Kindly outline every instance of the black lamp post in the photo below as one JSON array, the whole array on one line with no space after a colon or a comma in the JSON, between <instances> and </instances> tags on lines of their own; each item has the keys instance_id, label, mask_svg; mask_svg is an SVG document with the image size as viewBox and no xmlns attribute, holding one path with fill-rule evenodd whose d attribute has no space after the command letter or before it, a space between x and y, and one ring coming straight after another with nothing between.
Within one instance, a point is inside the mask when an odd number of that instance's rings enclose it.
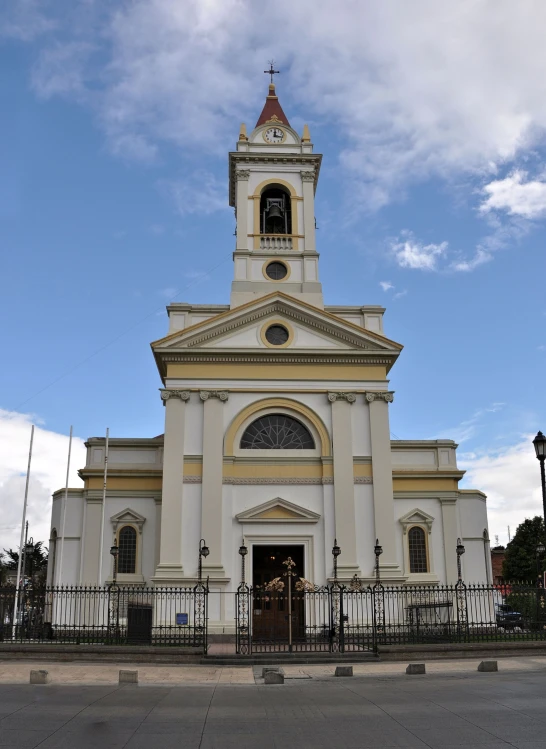
<instances>
[{"instance_id":1,"label":"black lamp post","mask_svg":"<svg viewBox=\"0 0 546 749\"><path fill-rule=\"evenodd\" d=\"M248 552L248 550L243 540L242 544L239 548L239 553L241 557L241 580L243 586L246 582L245 577L245 558Z\"/></svg>"},{"instance_id":2,"label":"black lamp post","mask_svg":"<svg viewBox=\"0 0 546 749\"><path fill-rule=\"evenodd\" d=\"M540 463L541 481L543 508L543 517L545 525L545 536L546 534L546 478L545 471L546 449L546 437L540 430L533 440L536 456Z\"/></svg>"},{"instance_id":3,"label":"black lamp post","mask_svg":"<svg viewBox=\"0 0 546 749\"><path fill-rule=\"evenodd\" d=\"M117 579L117 563L119 552L119 547L115 539L113 544L110 549L110 553L113 558L113 583L115 586Z\"/></svg>"},{"instance_id":4,"label":"black lamp post","mask_svg":"<svg viewBox=\"0 0 546 749\"><path fill-rule=\"evenodd\" d=\"M207 557L210 552L208 547L204 539L200 539L199 546L199 552L198 575L198 581L200 585L202 581L202 563L203 557Z\"/></svg>"},{"instance_id":5,"label":"black lamp post","mask_svg":"<svg viewBox=\"0 0 546 749\"><path fill-rule=\"evenodd\" d=\"M375 575L376 583L380 583L380 577L379 558L383 552L382 546L379 543L377 538L374 548L375 560Z\"/></svg>"},{"instance_id":6,"label":"black lamp post","mask_svg":"<svg viewBox=\"0 0 546 749\"><path fill-rule=\"evenodd\" d=\"M338 577L337 560L341 553L341 549L337 543L337 539L334 539L334 545L332 549L333 561L334 580L334 584L338 585Z\"/></svg>"},{"instance_id":7,"label":"black lamp post","mask_svg":"<svg viewBox=\"0 0 546 749\"><path fill-rule=\"evenodd\" d=\"M29 576L32 583L32 554L34 550L34 543L32 537L26 541L24 547L24 558L23 579L25 578L26 572L26 568L27 558L29 561L29 565L30 569Z\"/></svg>"},{"instance_id":8,"label":"black lamp post","mask_svg":"<svg viewBox=\"0 0 546 749\"><path fill-rule=\"evenodd\" d=\"M457 568L458 582L462 581L461 557L465 552L465 548L460 538L458 538L457 541L456 551L457 557Z\"/></svg>"}]
</instances>

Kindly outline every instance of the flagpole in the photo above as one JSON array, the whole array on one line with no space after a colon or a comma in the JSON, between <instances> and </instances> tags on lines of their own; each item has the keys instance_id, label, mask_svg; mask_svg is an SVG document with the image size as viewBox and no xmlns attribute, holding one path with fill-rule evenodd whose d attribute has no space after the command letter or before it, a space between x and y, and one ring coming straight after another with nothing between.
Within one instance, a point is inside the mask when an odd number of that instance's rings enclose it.
<instances>
[{"instance_id":1,"label":"flagpole","mask_svg":"<svg viewBox=\"0 0 546 749\"><path fill-rule=\"evenodd\" d=\"M62 529L61 546L59 562L59 571L58 582L60 586L62 584L63 562L64 549L65 545L65 539L66 519L68 495L69 475L71 458L71 454L73 431L73 427L71 424L70 429L68 453L66 476L62 520ZM55 585L55 570L53 568L51 578L51 585Z\"/></svg>"},{"instance_id":2,"label":"flagpole","mask_svg":"<svg viewBox=\"0 0 546 749\"><path fill-rule=\"evenodd\" d=\"M17 569L16 587L13 614L13 619L12 636L15 640L16 635L17 617L19 602L20 580L22 559L27 507L29 484L30 472L33 446L34 430L34 425L32 425L31 430L30 443L27 470L24 498L23 513L21 527L19 553Z\"/></svg>"},{"instance_id":3,"label":"flagpole","mask_svg":"<svg viewBox=\"0 0 546 749\"><path fill-rule=\"evenodd\" d=\"M105 448L104 475L103 482L103 490L101 512L100 534L99 547L99 551L98 586L102 586L102 563L104 540L104 530L105 508L106 498L107 478L108 462L109 440L109 428L106 429Z\"/></svg>"}]
</instances>

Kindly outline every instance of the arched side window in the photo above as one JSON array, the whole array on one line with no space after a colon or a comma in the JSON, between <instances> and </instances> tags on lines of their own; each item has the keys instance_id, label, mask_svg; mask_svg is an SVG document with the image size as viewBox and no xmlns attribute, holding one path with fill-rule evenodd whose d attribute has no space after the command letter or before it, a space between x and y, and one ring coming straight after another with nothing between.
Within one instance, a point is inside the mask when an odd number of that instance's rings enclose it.
<instances>
[{"instance_id":1,"label":"arched side window","mask_svg":"<svg viewBox=\"0 0 546 749\"><path fill-rule=\"evenodd\" d=\"M270 414L255 420L247 427L242 436L240 444L240 449L255 449L259 450L278 449L288 450L295 449L315 449L315 442L309 430L299 421L289 416L282 414Z\"/></svg>"},{"instance_id":2,"label":"arched side window","mask_svg":"<svg viewBox=\"0 0 546 749\"><path fill-rule=\"evenodd\" d=\"M136 570L136 560L137 538L136 530L131 526L125 526L120 529L118 536L118 545L119 549L118 560L118 574L135 574Z\"/></svg>"},{"instance_id":3,"label":"arched side window","mask_svg":"<svg viewBox=\"0 0 546 749\"><path fill-rule=\"evenodd\" d=\"M420 526L415 526L409 529L408 536L409 557L410 569L410 573L428 573L427 547L425 531Z\"/></svg>"},{"instance_id":4,"label":"arched side window","mask_svg":"<svg viewBox=\"0 0 546 749\"><path fill-rule=\"evenodd\" d=\"M280 187L271 187L263 191L260 201L260 230L262 234L292 234L291 202L291 197L285 189Z\"/></svg>"}]
</instances>

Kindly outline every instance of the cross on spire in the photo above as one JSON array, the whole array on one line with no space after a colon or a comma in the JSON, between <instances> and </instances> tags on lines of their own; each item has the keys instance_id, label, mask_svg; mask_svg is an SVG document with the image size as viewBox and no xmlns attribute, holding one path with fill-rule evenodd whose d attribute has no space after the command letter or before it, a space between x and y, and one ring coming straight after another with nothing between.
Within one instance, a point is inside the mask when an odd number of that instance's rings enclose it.
<instances>
[{"instance_id":1,"label":"cross on spire","mask_svg":"<svg viewBox=\"0 0 546 749\"><path fill-rule=\"evenodd\" d=\"M276 74L280 74L280 71L274 69L274 60L270 60L269 62L270 68L269 70L265 70L264 72L265 74L269 74L271 77L271 84L275 83L274 82L274 75Z\"/></svg>"}]
</instances>

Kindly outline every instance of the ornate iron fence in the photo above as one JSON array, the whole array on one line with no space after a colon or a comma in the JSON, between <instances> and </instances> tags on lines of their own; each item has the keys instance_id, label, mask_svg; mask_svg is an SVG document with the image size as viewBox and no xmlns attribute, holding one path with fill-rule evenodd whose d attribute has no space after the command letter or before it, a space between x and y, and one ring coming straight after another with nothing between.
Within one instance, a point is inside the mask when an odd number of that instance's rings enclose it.
<instances>
[{"instance_id":1,"label":"ornate iron fence","mask_svg":"<svg viewBox=\"0 0 546 749\"><path fill-rule=\"evenodd\" d=\"M205 654L207 649L208 589L204 584L190 588L171 588L112 585L107 587L63 587L51 588L21 587L16 601L16 587L8 586L0 587L0 640L5 643L43 642L71 644L182 646L202 649Z\"/></svg>"},{"instance_id":2,"label":"ornate iron fence","mask_svg":"<svg viewBox=\"0 0 546 749\"><path fill-rule=\"evenodd\" d=\"M292 591L253 589L245 585L240 587L236 595L236 652L245 655L267 652L374 652L380 645L399 644L452 643L467 642L546 639L546 601L544 588L517 584L497 586L485 585L469 585L459 582L454 585L428 585L384 586L380 583L367 588L356 581L349 588L333 585L322 587L309 586L305 589Z\"/></svg>"}]
</instances>

